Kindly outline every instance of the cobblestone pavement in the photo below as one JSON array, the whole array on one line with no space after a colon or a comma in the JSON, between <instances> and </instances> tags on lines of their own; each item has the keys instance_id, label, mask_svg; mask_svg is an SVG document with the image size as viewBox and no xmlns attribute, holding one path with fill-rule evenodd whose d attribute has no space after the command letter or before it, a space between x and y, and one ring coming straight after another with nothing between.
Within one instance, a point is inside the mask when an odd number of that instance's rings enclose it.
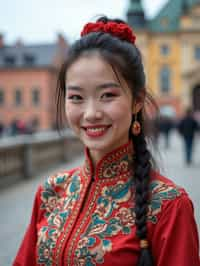
<instances>
[{"instance_id":1,"label":"cobblestone pavement","mask_svg":"<svg viewBox=\"0 0 200 266\"><path fill-rule=\"evenodd\" d=\"M80 164L83 158L79 157L71 163L61 166L56 169L52 169L44 174L44 173L37 177L30 180L21 182L16 185L9 188L5 189L0 192L0 211L1 215L0 224L1 231L0 232L0 266L7 266L11 265L14 257L21 241L30 218L34 195L39 184L44 181L45 177L61 169L68 169ZM171 141L169 149L165 149L163 143L163 139L160 140L160 156L157 163L162 165L161 169L161 173L172 179L177 184L184 187L190 196L194 204L196 220L200 229L200 195L199 191L200 185L200 139L196 142L194 154L194 164L189 167L184 164L181 141L176 134L172 134L170 141Z\"/></svg>"}]
</instances>

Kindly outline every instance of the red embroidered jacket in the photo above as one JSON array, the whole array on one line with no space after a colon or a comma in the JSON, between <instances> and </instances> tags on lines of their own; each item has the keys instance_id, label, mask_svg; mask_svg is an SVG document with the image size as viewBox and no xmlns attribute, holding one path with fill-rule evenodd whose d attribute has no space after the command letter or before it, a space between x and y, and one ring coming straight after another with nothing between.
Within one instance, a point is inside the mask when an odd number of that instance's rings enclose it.
<instances>
[{"instance_id":1,"label":"red embroidered jacket","mask_svg":"<svg viewBox=\"0 0 200 266\"><path fill-rule=\"evenodd\" d=\"M36 194L30 224L27 230L23 241L13 264L15 266L54 266L58 265L69 266L94 266L99 265L132 266L136 265L140 248L136 233L134 206L134 174L131 169L133 154L131 142L104 156L98 164L94 173L91 161L87 152L85 162L83 166L72 170L57 174L48 178L45 184L39 188ZM197 228L195 223L192 204L185 191L177 186L170 180L154 172L151 179L150 190L151 200L148 210L148 237L155 262L155 266L199 266L200 264L198 252L199 248Z\"/></svg>"}]
</instances>

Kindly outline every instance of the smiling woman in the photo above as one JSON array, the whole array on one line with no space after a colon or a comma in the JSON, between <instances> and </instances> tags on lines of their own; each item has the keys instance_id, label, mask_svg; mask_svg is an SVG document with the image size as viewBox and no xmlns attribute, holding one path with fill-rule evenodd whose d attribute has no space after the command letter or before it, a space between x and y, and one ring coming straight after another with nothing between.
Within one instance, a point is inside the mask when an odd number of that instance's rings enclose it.
<instances>
[{"instance_id":1,"label":"smiling woman","mask_svg":"<svg viewBox=\"0 0 200 266\"><path fill-rule=\"evenodd\" d=\"M84 26L81 36L71 47L67 58L61 69L58 80L58 98L57 105L60 116L64 109L69 125L85 146L85 160L83 165L49 177L44 185L40 186L36 194L31 221L13 265L33 266L37 265L90 266L100 265L131 266L199 266L199 246L197 228L195 223L192 203L184 189L179 187L169 179L161 175L155 170L150 152L147 147L146 117L145 104L151 99L146 89L144 71L140 53L135 43L136 37L131 28L124 22L118 19L111 20L106 17L101 17L94 23L89 23Z\"/></svg>"}]
</instances>

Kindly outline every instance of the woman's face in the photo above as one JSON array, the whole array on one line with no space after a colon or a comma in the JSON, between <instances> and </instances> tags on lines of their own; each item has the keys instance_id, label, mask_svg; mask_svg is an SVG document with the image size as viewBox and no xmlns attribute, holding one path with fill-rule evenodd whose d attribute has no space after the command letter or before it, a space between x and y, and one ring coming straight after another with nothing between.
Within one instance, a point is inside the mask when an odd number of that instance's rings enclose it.
<instances>
[{"instance_id":1,"label":"woman's face","mask_svg":"<svg viewBox=\"0 0 200 266\"><path fill-rule=\"evenodd\" d=\"M94 161L98 161L102 156L116 148L128 142L129 130L131 124L132 116L133 98L131 92L123 78L118 74L120 80L120 84L111 66L97 54L91 54L86 56L82 56L71 65L67 71L66 76L66 115L70 126L86 147L88 147L91 155Z\"/></svg>"}]
</instances>

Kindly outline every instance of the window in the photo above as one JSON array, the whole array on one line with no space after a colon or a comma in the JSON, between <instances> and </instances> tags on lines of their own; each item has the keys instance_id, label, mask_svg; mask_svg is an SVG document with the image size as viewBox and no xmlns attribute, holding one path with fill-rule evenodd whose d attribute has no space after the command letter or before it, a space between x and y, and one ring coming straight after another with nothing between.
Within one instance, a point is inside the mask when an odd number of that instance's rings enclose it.
<instances>
[{"instance_id":1,"label":"window","mask_svg":"<svg viewBox=\"0 0 200 266\"><path fill-rule=\"evenodd\" d=\"M165 56L169 54L170 50L169 46L165 44L163 44L163 46L162 44L160 48L161 54Z\"/></svg>"},{"instance_id":2,"label":"window","mask_svg":"<svg viewBox=\"0 0 200 266\"><path fill-rule=\"evenodd\" d=\"M164 93L168 93L170 89L171 85L171 72L169 67L167 66L163 66L160 71L160 84L161 92Z\"/></svg>"},{"instance_id":3,"label":"window","mask_svg":"<svg viewBox=\"0 0 200 266\"><path fill-rule=\"evenodd\" d=\"M39 89L35 88L32 90L32 102L34 106L38 106L40 102L40 93Z\"/></svg>"},{"instance_id":4,"label":"window","mask_svg":"<svg viewBox=\"0 0 200 266\"><path fill-rule=\"evenodd\" d=\"M34 56L31 54L24 54L23 59L24 59L24 63L27 65L29 65L29 66L34 64L35 60Z\"/></svg>"},{"instance_id":5,"label":"window","mask_svg":"<svg viewBox=\"0 0 200 266\"><path fill-rule=\"evenodd\" d=\"M195 46L195 50L194 51L195 55L195 59L198 60L200 60L200 46Z\"/></svg>"},{"instance_id":6,"label":"window","mask_svg":"<svg viewBox=\"0 0 200 266\"><path fill-rule=\"evenodd\" d=\"M15 65L16 58L12 55L6 55L4 58L4 62L7 66L11 66Z\"/></svg>"},{"instance_id":7,"label":"window","mask_svg":"<svg viewBox=\"0 0 200 266\"><path fill-rule=\"evenodd\" d=\"M16 89L15 91L14 100L16 106L20 106L22 103L22 94L20 89Z\"/></svg>"},{"instance_id":8,"label":"window","mask_svg":"<svg viewBox=\"0 0 200 266\"><path fill-rule=\"evenodd\" d=\"M5 101L5 97L3 89L0 89L0 106L3 106Z\"/></svg>"}]
</instances>

